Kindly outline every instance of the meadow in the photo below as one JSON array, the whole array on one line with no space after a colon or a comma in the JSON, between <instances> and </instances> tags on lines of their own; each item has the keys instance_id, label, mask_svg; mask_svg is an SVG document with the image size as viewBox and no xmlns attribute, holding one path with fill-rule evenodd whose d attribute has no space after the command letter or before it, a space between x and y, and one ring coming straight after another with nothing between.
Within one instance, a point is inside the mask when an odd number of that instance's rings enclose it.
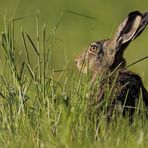
<instances>
[{"instance_id":1,"label":"meadow","mask_svg":"<svg viewBox=\"0 0 148 148\"><path fill-rule=\"evenodd\" d=\"M118 25L129 12L134 10L147 11L147 0L138 1L124 0L126 1L113 0L109 1L105 0L86 0L82 1L76 0L25 0L0 0L0 81L0 147L39 147L43 148L50 147L90 147L105 147L103 148L126 147L143 148L148 146L148 122L145 118L145 113L139 117L138 110L135 115L133 125L129 124L128 119L121 116L115 121L110 124L110 126L106 126L106 122L104 114L105 106L98 116L95 110L96 106L88 106L88 99L86 96L89 90L88 82L90 78L85 75L81 75L78 71L74 62L75 57L93 41L110 38ZM129 46L125 53L125 57L127 60L127 65L147 55L148 55L147 45L148 29L146 29L138 39ZM145 60L127 68L139 74L143 81L144 85L148 90L148 61ZM88 115L88 112L91 112L91 119ZM98 118L100 122L97 124Z\"/></svg>"}]
</instances>

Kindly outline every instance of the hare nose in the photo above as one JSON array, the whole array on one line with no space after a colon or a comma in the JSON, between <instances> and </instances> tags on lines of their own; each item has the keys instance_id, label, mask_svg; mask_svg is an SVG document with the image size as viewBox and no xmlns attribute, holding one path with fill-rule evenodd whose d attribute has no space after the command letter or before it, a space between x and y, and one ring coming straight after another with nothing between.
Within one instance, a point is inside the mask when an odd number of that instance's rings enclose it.
<instances>
[{"instance_id":1,"label":"hare nose","mask_svg":"<svg viewBox=\"0 0 148 148\"><path fill-rule=\"evenodd\" d=\"M76 65L78 62L77 58L75 61Z\"/></svg>"}]
</instances>

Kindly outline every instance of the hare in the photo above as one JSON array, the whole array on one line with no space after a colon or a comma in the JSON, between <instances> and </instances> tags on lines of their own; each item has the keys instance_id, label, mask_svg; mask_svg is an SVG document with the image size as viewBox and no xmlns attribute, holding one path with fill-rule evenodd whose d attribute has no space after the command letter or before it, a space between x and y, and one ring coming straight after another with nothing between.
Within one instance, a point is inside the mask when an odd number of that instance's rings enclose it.
<instances>
[{"instance_id":1,"label":"hare","mask_svg":"<svg viewBox=\"0 0 148 148\"><path fill-rule=\"evenodd\" d=\"M93 42L89 45L87 49L75 59L76 64L79 70L83 72L83 73L87 73L88 71L92 73L91 86L97 81L97 77L101 75L101 79L97 91L98 95L97 99L97 103L103 101L106 87L109 85L110 89L114 85L113 89L113 93L110 97L110 103L108 109L108 116L110 120L116 103L120 103L123 107L122 114L125 116L127 109L131 117L135 110L135 105L138 100L141 92L142 96L144 102L147 107L148 105L148 93L144 86L140 77L136 74L124 68L126 64L126 60L123 57L124 50L126 49L130 42L140 35L146 27L148 23L148 12L142 14L138 11L134 11L129 13L128 15L119 26L116 31L113 37L109 39ZM92 99L92 95L88 96ZM112 73L109 77L108 75Z\"/></svg>"}]
</instances>

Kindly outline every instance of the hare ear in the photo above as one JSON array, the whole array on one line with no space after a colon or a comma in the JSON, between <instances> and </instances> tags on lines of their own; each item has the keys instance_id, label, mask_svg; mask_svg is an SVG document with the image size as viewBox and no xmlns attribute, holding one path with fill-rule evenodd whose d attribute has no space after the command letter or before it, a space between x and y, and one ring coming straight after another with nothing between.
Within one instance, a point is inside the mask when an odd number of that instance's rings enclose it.
<instances>
[{"instance_id":1,"label":"hare ear","mask_svg":"<svg viewBox=\"0 0 148 148\"><path fill-rule=\"evenodd\" d=\"M117 29L117 30L113 38L108 44L107 56L109 57L108 65L112 66L115 62L117 65L125 60L123 58L123 53L126 48L130 42L140 35L147 25L148 23L148 12L142 14L138 11L134 11L134 12L129 13L127 19L126 17L122 23L121 23Z\"/></svg>"},{"instance_id":2,"label":"hare ear","mask_svg":"<svg viewBox=\"0 0 148 148\"><path fill-rule=\"evenodd\" d=\"M136 35L134 35L132 40L133 40L141 34L146 27L148 23L148 12L145 12L142 17L141 23L140 24L135 34Z\"/></svg>"},{"instance_id":3,"label":"hare ear","mask_svg":"<svg viewBox=\"0 0 148 148\"><path fill-rule=\"evenodd\" d=\"M125 19L119 26L114 36L112 42L113 40L113 44L111 45L115 46L111 48L116 49L119 47L123 44L131 40L132 40L132 39L134 36L137 30L140 25L142 18L142 14L140 12L136 11L129 13L128 17L126 18Z\"/></svg>"}]
</instances>

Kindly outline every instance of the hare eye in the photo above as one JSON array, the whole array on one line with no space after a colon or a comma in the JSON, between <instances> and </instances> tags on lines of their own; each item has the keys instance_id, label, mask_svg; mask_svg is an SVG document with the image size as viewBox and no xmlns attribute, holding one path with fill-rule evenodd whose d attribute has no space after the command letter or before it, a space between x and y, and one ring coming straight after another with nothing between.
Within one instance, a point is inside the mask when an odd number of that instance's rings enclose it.
<instances>
[{"instance_id":1,"label":"hare eye","mask_svg":"<svg viewBox=\"0 0 148 148\"><path fill-rule=\"evenodd\" d=\"M97 46L96 45L92 45L90 48L90 51L95 52L97 50Z\"/></svg>"}]
</instances>

